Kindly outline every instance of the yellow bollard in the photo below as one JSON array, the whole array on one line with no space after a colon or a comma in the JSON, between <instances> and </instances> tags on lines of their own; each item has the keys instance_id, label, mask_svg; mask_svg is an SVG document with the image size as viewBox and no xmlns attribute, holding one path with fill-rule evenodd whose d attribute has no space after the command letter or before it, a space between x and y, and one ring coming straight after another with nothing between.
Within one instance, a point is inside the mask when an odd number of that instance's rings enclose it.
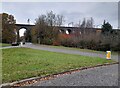
<instances>
[{"instance_id":1,"label":"yellow bollard","mask_svg":"<svg viewBox=\"0 0 120 88\"><path fill-rule=\"evenodd\" d=\"M111 51L107 51L106 59L111 59Z\"/></svg>"}]
</instances>

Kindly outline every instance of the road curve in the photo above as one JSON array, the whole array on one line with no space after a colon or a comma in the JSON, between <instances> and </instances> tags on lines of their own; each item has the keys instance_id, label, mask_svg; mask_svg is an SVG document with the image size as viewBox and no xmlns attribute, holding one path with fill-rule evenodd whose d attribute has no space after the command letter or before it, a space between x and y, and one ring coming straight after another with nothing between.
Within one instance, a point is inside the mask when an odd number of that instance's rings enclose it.
<instances>
[{"instance_id":1,"label":"road curve","mask_svg":"<svg viewBox=\"0 0 120 88\"><path fill-rule=\"evenodd\" d=\"M75 54L80 55L93 57L97 57L106 58L106 56L107 55L98 53L88 52L83 52L79 50L73 50L61 48L57 48L46 46L41 45L37 45L26 43L28 44L23 45L22 47L32 48L33 49L44 50L54 52L59 52L69 54ZM112 55L111 58L112 59L116 61L118 61L118 55Z\"/></svg>"},{"instance_id":2,"label":"road curve","mask_svg":"<svg viewBox=\"0 0 120 88\"><path fill-rule=\"evenodd\" d=\"M117 64L115 65L105 66L93 68L88 69L80 71L81 72L76 72L71 74L63 75L53 79L45 81L41 81L34 84L28 86L118 86L118 66Z\"/></svg>"}]
</instances>

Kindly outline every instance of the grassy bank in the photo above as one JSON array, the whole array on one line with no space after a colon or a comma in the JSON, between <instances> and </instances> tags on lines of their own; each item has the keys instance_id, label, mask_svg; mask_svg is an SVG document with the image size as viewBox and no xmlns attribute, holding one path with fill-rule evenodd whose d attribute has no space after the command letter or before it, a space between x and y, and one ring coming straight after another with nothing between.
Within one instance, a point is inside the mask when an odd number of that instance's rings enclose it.
<instances>
[{"instance_id":1,"label":"grassy bank","mask_svg":"<svg viewBox=\"0 0 120 88\"><path fill-rule=\"evenodd\" d=\"M0 47L12 46L10 45L12 44L1 43L0 42Z\"/></svg>"},{"instance_id":2,"label":"grassy bank","mask_svg":"<svg viewBox=\"0 0 120 88\"><path fill-rule=\"evenodd\" d=\"M83 49L71 47L59 46L46 45L41 45L41 46L54 48L58 48L62 49L60 48L65 49L72 50L76 50L84 52L89 52L96 53L105 54L107 53L103 51L99 51L87 49ZM112 53L110 54L114 55L118 55L118 52L112 51ZM34 44L39 46L41 44Z\"/></svg>"},{"instance_id":3,"label":"grassy bank","mask_svg":"<svg viewBox=\"0 0 120 88\"><path fill-rule=\"evenodd\" d=\"M113 62L112 60L108 60L97 57L92 57L76 55L68 54L58 53L45 51L32 49L24 48L14 48L10 49L3 49L2 51L3 59L2 63L3 67L3 83L8 82L10 82L27 78L32 77L39 76L43 76L55 73L57 73L65 71L72 69L88 66L94 66L98 64L109 63Z\"/></svg>"}]
</instances>

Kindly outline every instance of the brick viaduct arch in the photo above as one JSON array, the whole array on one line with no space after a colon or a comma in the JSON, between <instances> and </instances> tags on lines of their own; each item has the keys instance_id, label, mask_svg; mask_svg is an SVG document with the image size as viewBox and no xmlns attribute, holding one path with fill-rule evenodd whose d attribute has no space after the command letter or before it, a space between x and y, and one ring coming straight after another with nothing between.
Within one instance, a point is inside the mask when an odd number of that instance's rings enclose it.
<instances>
[{"instance_id":1,"label":"brick viaduct arch","mask_svg":"<svg viewBox=\"0 0 120 88\"><path fill-rule=\"evenodd\" d=\"M23 24L15 24L17 33L17 42L20 42L20 35L19 37L20 33L19 35L19 30L23 28L26 29L27 34L28 33L30 33L30 30L36 25Z\"/></svg>"},{"instance_id":2,"label":"brick viaduct arch","mask_svg":"<svg viewBox=\"0 0 120 88\"><path fill-rule=\"evenodd\" d=\"M15 24L17 33L17 42L20 42L20 35L19 37L20 33L19 35L19 30L23 28L27 30L26 31L27 33L31 31L30 30L36 25L24 24ZM73 32L74 32L75 27L58 27L60 32L62 33L66 33L67 30L69 33L69 34Z\"/></svg>"},{"instance_id":3,"label":"brick viaduct arch","mask_svg":"<svg viewBox=\"0 0 120 88\"><path fill-rule=\"evenodd\" d=\"M76 33L74 32L79 33L79 32L83 33L83 29L82 29L78 27L67 27L61 26L63 27L58 27L59 31L62 33L66 34L66 31L70 33L68 34ZM36 25L24 24L14 24L16 25L17 37L17 42L20 42L19 30L23 28L25 28L27 33L31 32L29 31ZM89 28L87 28L85 29L89 32L87 29L91 30L89 29L93 30L94 31L98 29L94 28L91 28L93 29ZM28 42L30 42L29 40Z\"/></svg>"}]
</instances>

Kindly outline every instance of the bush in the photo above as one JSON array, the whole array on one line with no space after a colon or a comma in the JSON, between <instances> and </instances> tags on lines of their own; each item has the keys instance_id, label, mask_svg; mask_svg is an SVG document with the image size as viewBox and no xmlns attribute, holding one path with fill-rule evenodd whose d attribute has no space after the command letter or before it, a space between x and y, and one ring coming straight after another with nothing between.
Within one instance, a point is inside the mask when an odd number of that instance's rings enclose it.
<instances>
[{"instance_id":1,"label":"bush","mask_svg":"<svg viewBox=\"0 0 120 88\"><path fill-rule=\"evenodd\" d=\"M54 40L53 43L54 46L60 46L61 45L59 41L58 40Z\"/></svg>"},{"instance_id":2,"label":"bush","mask_svg":"<svg viewBox=\"0 0 120 88\"><path fill-rule=\"evenodd\" d=\"M51 45L53 44L53 40L49 38L43 38L45 39L41 40L40 44Z\"/></svg>"},{"instance_id":3,"label":"bush","mask_svg":"<svg viewBox=\"0 0 120 88\"><path fill-rule=\"evenodd\" d=\"M60 45L62 45L68 47L75 47L85 49L89 49L103 51L111 50L114 51L119 51L120 49L119 45L120 45L119 39L120 40L119 38L118 40L118 35L114 34L104 35L103 34L97 35L93 33L88 33L90 34L85 34L77 36L73 35L60 34L59 38L60 42L59 41Z\"/></svg>"}]
</instances>

